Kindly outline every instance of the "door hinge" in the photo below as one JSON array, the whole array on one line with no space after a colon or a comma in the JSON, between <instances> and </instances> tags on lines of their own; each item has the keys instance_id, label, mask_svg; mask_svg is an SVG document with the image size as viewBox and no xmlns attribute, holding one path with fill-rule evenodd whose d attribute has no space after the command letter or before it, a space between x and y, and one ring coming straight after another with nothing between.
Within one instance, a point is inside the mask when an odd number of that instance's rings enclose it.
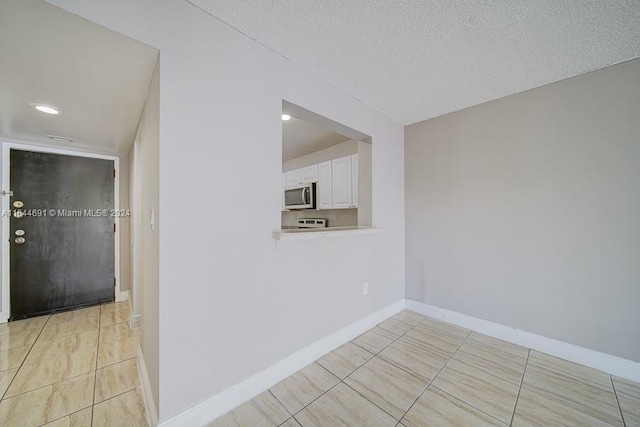
<instances>
[{"instance_id":1,"label":"door hinge","mask_svg":"<svg viewBox=\"0 0 640 427\"><path fill-rule=\"evenodd\" d=\"M116 231L116 224L115 223L113 224L114 234Z\"/></svg>"},{"instance_id":2,"label":"door hinge","mask_svg":"<svg viewBox=\"0 0 640 427\"><path fill-rule=\"evenodd\" d=\"M116 277L114 277L114 289L116 286Z\"/></svg>"}]
</instances>

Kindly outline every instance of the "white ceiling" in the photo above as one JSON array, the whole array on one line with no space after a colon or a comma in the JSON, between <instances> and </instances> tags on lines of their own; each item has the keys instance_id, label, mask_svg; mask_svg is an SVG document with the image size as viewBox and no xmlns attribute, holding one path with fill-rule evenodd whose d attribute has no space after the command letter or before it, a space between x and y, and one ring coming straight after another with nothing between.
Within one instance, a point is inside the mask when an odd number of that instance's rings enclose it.
<instances>
[{"instance_id":1,"label":"white ceiling","mask_svg":"<svg viewBox=\"0 0 640 427\"><path fill-rule=\"evenodd\" d=\"M325 128L294 117L287 121L283 121L283 162L325 149L342 142L349 140L348 137L335 133Z\"/></svg>"},{"instance_id":2,"label":"white ceiling","mask_svg":"<svg viewBox=\"0 0 640 427\"><path fill-rule=\"evenodd\" d=\"M120 154L128 149L133 141L143 106L147 96L158 53L155 49L76 16L39 0L0 0L0 136L29 142L60 146L47 138L49 134L72 138L74 142L64 146L111 154ZM52 117L30 108L29 103L43 103L59 107L64 114Z\"/></svg>"},{"instance_id":3,"label":"white ceiling","mask_svg":"<svg viewBox=\"0 0 640 427\"><path fill-rule=\"evenodd\" d=\"M402 0L389 1L331 0L266 1L262 0L186 0L208 13L291 60L309 68L320 77L402 124L410 124L640 56L640 0L562 0L501 1L497 0Z\"/></svg>"}]
</instances>

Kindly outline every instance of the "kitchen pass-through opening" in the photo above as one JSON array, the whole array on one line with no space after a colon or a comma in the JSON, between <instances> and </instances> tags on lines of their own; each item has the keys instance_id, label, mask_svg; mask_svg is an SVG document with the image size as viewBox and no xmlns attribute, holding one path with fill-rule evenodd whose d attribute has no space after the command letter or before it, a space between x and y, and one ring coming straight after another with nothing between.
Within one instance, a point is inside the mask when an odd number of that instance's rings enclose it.
<instances>
[{"instance_id":1,"label":"kitchen pass-through opening","mask_svg":"<svg viewBox=\"0 0 640 427\"><path fill-rule=\"evenodd\" d=\"M372 138L367 135L291 103L283 100L282 113L282 149L281 230L340 230L353 227L370 227L372 223Z\"/></svg>"}]
</instances>

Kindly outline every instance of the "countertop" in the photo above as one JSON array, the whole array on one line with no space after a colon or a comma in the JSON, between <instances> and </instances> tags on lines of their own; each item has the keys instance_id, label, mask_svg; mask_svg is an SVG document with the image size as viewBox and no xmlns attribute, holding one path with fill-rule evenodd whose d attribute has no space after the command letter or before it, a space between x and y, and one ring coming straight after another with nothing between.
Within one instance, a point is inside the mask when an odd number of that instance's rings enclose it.
<instances>
[{"instance_id":1,"label":"countertop","mask_svg":"<svg viewBox=\"0 0 640 427\"><path fill-rule=\"evenodd\" d=\"M336 236L354 234L368 234L380 232L381 229L371 227L357 226L353 226L349 227L336 227L314 228L307 228L303 229L295 228L285 228L281 230L277 230L272 233L274 239L279 240L303 240Z\"/></svg>"}]
</instances>

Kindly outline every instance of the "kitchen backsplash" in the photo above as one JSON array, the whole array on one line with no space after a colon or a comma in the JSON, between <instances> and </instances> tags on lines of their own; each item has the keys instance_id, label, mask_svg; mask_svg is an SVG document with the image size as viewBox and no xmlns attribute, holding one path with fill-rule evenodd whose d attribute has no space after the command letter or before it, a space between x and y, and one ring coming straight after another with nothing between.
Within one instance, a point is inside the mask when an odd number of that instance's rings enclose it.
<instances>
[{"instance_id":1,"label":"kitchen backsplash","mask_svg":"<svg viewBox=\"0 0 640 427\"><path fill-rule=\"evenodd\" d=\"M358 218L357 209L352 209L313 210L282 211L282 227L297 227L297 222L298 218L324 218L328 220L328 227L358 226L357 225Z\"/></svg>"}]
</instances>

